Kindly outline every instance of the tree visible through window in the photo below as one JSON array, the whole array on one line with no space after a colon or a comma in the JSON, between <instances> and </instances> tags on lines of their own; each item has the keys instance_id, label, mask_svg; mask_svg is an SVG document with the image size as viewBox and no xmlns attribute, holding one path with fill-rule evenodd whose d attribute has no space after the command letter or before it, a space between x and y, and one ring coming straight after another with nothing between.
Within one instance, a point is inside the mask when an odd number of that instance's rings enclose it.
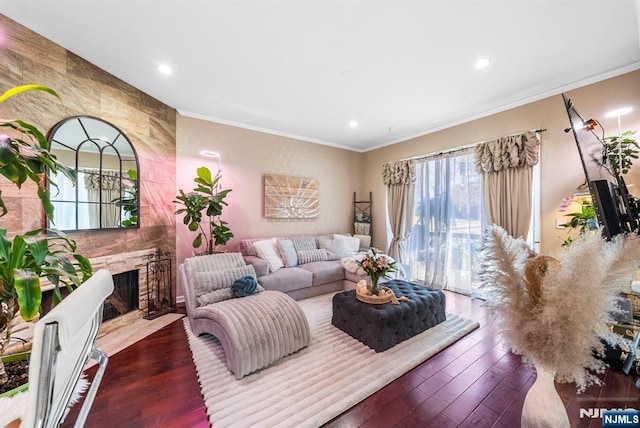
<instances>
[{"instance_id":1,"label":"tree visible through window","mask_svg":"<svg viewBox=\"0 0 640 428\"><path fill-rule=\"evenodd\" d=\"M479 286L478 276L479 252L483 232L486 226L482 204L481 179L474 166L473 148L425 159L416 162L415 208L411 233L408 245L412 279L422 280L428 285L439 288L444 288L466 294L472 294L473 287Z\"/></svg>"}]
</instances>

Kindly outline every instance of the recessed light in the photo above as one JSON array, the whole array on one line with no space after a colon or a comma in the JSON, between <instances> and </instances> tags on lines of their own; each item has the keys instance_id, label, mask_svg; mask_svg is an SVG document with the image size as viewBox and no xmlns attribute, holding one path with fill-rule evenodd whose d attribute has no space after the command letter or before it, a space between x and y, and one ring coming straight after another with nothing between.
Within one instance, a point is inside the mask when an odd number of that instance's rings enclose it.
<instances>
[{"instance_id":1,"label":"recessed light","mask_svg":"<svg viewBox=\"0 0 640 428\"><path fill-rule=\"evenodd\" d=\"M349 123L349 126L352 128L357 128L358 126L358 122L354 120Z\"/></svg>"},{"instance_id":2,"label":"recessed light","mask_svg":"<svg viewBox=\"0 0 640 428\"><path fill-rule=\"evenodd\" d=\"M475 66L477 69L481 69L486 67L490 64L490 60L486 58L481 58L483 59L479 59L475 64Z\"/></svg>"},{"instance_id":3,"label":"recessed light","mask_svg":"<svg viewBox=\"0 0 640 428\"><path fill-rule=\"evenodd\" d=\"M171 75L172 74L172 70L168 65L164 64L158 66L158 71L163 74L167 75Z\"/></svg>"},{"instance_id":4,"label":"recessed light","mask_svg":"<svg viewBox=\"0 0 640 428\"><path fill-rule=\"evenodd\" d=\"M204 150L199 152L201 156L205 157L216 158L220 158L220 154L217 152L206 150Z\"/></svg>"},{"instance_id":5,"label":"recessed light","mask_svg":"<svg viewBox=\"0 0 640 428\"><path fill-rule=\"evenodd\" d=\"M622 108L611 111L604 115L608 118L617 117L625 115L632 111L632 107L624 107L626 108Z\"/></svg>"}]
</instances>

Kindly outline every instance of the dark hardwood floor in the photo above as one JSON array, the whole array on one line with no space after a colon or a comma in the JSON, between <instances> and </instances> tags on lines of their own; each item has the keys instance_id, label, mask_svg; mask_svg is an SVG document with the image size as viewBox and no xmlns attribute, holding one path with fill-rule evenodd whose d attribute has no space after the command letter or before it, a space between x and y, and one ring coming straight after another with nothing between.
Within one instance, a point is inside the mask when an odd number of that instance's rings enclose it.
<instances>
[{"instance_id":1,"label":"dark hardwood floor","mask_svg":"<svg viewBox=\"0 0 640 428\"><path fill-rule=\"evenodd\" d=\"M325 427L480 427L519 427L524 396L535 380L535 371L523 364L520 357L506 351L500 339L495 333L490 316L484 308L482 301L447 292L447 310L480 322L480 328L430 359L328 423ZM188 344L181 321L177 321L111 357L87 422L86 427L207 427L208 422ZM601 419L580 418L580 409L622 407L640 408L640 390L635 387L636 377L609 370L601 376L605 383L603 387L593 387L578 396L572 384L556 384L557 388L566 406L572 427L601 427ZM71 426L80 405L75 405L64 426ZM95 370L89 369L90 378Z\"/></svg>"}]
</instances>

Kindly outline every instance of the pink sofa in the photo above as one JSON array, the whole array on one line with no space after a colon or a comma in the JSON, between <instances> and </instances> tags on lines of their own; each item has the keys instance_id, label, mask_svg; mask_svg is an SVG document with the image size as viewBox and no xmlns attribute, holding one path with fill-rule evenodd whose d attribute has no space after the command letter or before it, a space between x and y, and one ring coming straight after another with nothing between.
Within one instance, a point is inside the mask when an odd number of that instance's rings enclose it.
<instances>
[{"instance_id":1,"label":"pink sofa","mask_svg":"<svg viewBox=\"0 0 640 428\"><path fill-rule=\"evenodd\" d=\"M299 255L306 250L320 254L326 250L326 258L320 255L321 260L313 261L306 263L295 263L295 265L271 271L268 262L259 257L253 245L256 241L266 240L275 238L265 238L245 239L240 241L239 249L243 256L246 263L253 266L260 284L267 290L273 290L282 291L297 300L303 299L326 293L355 288L355 283L364 277L345 271L340 262L341 258L348 254L339 251L333 252L336 248L331 246L335 242L334 235L321 235L317 236L301 235L302 236L281 237L275 239L279 240L290 240ZM367 250L359 244L356 249L355 254L359 250ZM352 246L349 253L354 253Z\"/></svg>"}]
</instances>

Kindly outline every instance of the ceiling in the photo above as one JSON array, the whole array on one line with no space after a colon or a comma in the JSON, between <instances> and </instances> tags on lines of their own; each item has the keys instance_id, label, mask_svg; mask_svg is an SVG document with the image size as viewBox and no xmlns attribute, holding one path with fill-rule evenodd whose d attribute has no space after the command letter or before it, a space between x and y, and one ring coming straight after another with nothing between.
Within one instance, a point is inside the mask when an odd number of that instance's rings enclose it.
<instances>
[{"instance_id":1,"label":"ceiling","mask_svg":"<svg viewBox=\"0 0 640 428\"><path fill-rule=\"evenodd\" d=\"M445 128L640 68L639 26L640 0L195 0L1 0L1 12L186 115L358 151L365 151ZM479 70L473 66L479 58L490 58L490 66ZM158 73L159 64L172 67L172 75Z\"/></svg>"}]
</instances>

